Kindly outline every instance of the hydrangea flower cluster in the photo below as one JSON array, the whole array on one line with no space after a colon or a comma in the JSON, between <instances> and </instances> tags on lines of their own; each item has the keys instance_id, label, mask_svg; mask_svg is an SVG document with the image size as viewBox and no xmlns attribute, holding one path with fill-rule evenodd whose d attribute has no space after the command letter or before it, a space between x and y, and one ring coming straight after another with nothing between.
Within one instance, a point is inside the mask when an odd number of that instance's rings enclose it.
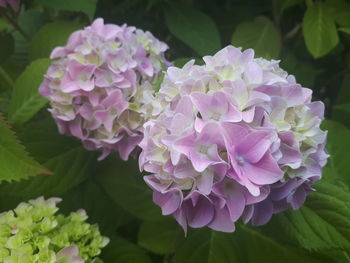
<instances>
[{"instance_id":1,"label":"hydrangea flower cluster","mask_svg":"<svg viewBox=\"0 0 350 263\"><path fill-rule=\"evenodd\" d=\"M161 70L170 64L164 57L164 53L168 48L166 44L158 40L150 33L126 25L120 26L104 23L103 19L99 18L83 30L76 31L70 37L66 46L55 48L51 55L51 59L56 59L49 68L39 90L42 95L50 100L51 107L50 111L57 123L60 132L79 138L87 149L102 151L101 160L113 151L119 152L122 159L126 160L135 149L142 138L144 122L151 116L159 111L153 92L153 88L161 79Z\"/></svg>"},{"instance_id":2,"label":"hydrangea flower cluster","mask_svg":"<svg viewBox=\"0 0 350 263\"><path fill-rule=\"evenodd\" d=\"M67 217L60 214L55 215L58 210L56 204L61 201L59 198L52 198L45 200L42 196L27 203L21 203L13 210L0 214L0 262L9 263L64 263L103 262L97 257L100 253L102 248L108 244L109 239L101 235L97 226L86 223L87 216L84 210L80 210L73 212Z\"/></svg>"},{"instance_id":3,"label":"hydrangea flower cluster","mask_svg":"<svg viewBox=\"0 0 350 263\"><path fill-rule=\"evenodd\" d=\"M234 231L234 223L240 218L246 223L250 220L254 226L267 223L272 215L288 208L297 209L303 204L308 193L313 191L312 184L321 178L321 169L325 164L328 156L325 151L326 133L319 128L324 115L324 106L322 102L311 102L312 91L299 85L293 76L279 68L278 61L255 58L253 49L243 51L230 45L213 56L207 56L203 58L205 65L199 66L190 61L183 68L169 67L157 97L165 109L158 117L145 123L144 138L140 144L142 150L139 161L140 168L152 174L145 177L146 182L153 190L153 198L155 203L160 206L164 215L172 214L186 231L188 225L195 228L206 226L219 231L230 232Z\"/></svg>"}]
</instances>

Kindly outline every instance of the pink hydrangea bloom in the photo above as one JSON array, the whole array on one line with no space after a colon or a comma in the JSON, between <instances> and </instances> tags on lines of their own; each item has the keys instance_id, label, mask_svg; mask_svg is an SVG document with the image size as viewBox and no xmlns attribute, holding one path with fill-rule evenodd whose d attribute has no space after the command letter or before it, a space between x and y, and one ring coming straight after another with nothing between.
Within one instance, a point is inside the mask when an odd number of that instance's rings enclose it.
<instances>
[{"instance_id":1,"label":"pink hydrangea bloom","mask_svg":"<svg viewBox=\"0 0 350 263\"><path fill-rule=\"evenodd\" d=\"M102 150L101 160L111 152L117 151L125 161L141 141L143 132L143 123L151 116L160 110L154 97L154 86L160 78L161 70L170 64L164 59L164 53L168 48L166 44L158 40L150 33L126 25L120 26L109 24L104 24L103 19L99 18L86 28L75 32L71 35L66 46L54 48L50 58L55 59L45 75L45 79L40 88L40 94L49 99L51 107L49 110L56 121L60 132L79 138L88 150Z\"/></svg>"},{"instance_id":2,"label":"pink hydrangea bloom","mask_svg":"<svg viewBox=\"0 0 350 263\"><path fill-rule=\"evenodd\" d=\"M10 6L13 10L17 12L19 10L20 6L20 0L0 0L0 7L6 8L8 4L9 6L10 4Z\"/></svg>"},{"instance_id":3,"label":"pink hydrangea bloom","mask_svg":"<svg viewBox=\"0 0 350 263\"><path fill-rule=\"evenodd\" d=\"M208 226L216 231L234 232L234 223L240 218L245 222L251 221L255 225L265 224L273 214L289 208L298 209L312 190L312 184L321 177L321 169L325 164L328 156L325 151L326 132L321 130L320 126L324 113L323 102L311 102L311 90L298 85L293 76L279 68L278 61L254 58L254 52L250 49L244 51L229 45L213 56L203 57L205 65L199 66L190 61L183 68L169 67L157 97L164 109L158 117L148 121L145 125L144 138L140 144L142 151L139 160L140 168L152 174L145 177L146 182L154 191L153 198L155 203L160 206L164 215L172 214L185 230L189 226L194 228Z\"/></svg>"},{"instance_id":4,"label":"pink hydrangea bloom","mask_svg":"<svg viewBox=\"0 0 350 263\"><path fill-rule=\"evenodd\" d=\"M84 261L79 255L79 249L77 246L73 245L70 246L62 249L56 254L56 259L55 263L84 263Z\"/></svg>"}]
</instances>

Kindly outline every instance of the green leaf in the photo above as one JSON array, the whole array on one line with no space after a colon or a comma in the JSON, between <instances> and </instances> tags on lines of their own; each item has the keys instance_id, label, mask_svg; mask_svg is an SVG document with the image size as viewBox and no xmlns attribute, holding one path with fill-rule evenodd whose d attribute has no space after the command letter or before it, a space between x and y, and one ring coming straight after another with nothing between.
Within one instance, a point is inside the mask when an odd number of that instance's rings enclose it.
<instances>
[{"instance_id":1,"label":"green leaf","mask_svg":"<svg viewBox=\"0 0 350 263\"><path fill-rule=\"evenodd\" d=\"M182 245L177 249L173 258L172 263L212 263L209 260L209 254L211 253L212 245L212 236L215 232L205 229L201 229L199 230L193 230L193 233L188 236L184 241ZM231 246L231 251L229 255L223 262L227 263L234 262L231 260L230 262L229 258L235 259L233 248ZM215 262L220 262L219 260Z\"/></svg>"},{"instance_id":2,"label":"green leaf","mask_svg":"<svg viewBox=\"0 0 350 263\"><path fill-rule=\"evenodd\" d=\"M244 22L238 25L235 30L232 37L232 43L234 46L241 47L244 49L253 48L257 57L263 57L269 59L274 58L278 58L280 52L281 46L281 41L279 33L277 29L270 19L266 17L258 17L252 22Z\"/></svg>"},{"instance_id":3,"label":"green leaf","mask_svg":"<svg viewBox=\"0 0 350 263\"><path fill-rule=\"evenodd\" d=\"M82 208L86 211L89 217L88 220L91 224L97 223L103 234L108 235L115 232L116 229L129 221L130 217L124 210L117 206L115 202L109 198L103 190L94 180L90 179L75 187L68 192L63 196L63 202L59 204L62 209L60 211L64 213L68 214L72 211L75 211Z\"/></svg>"},{"instance_id":4,"label":"green leaf","mask_svg":"<svg viewBox=\"0 0 350 263\"><path fill-rule=\"evenodd\" d=\"M323 129L328 130L327 143L327 150L330 155L327 166L324 169L324 174L330 178L338 178L342 179L350 185L350 176L349 178L350 170L350 165L349 167L350 160L350 156L348 153L348 149L350 149L350 130L343 125L333 121L327 120L323 122L322 127Z\"/></svg>"},{"instance_id":5,"label":"green leaf","mask_svg":"<svg viewBox=\"0 0 350 263\"><path fill-rule=\"evenodd\" d=\"M336 98L336 104L341 104L350 103L350 74L346 74L344 77L341 85Z\"/></svg>"},{"instance_id":6,"label":"green leaf","mask_svg":"<svg viewBox=\"0 0 350 263\"><path fill-rule=\"evenodd\" d=\"M104 262L113 263L150 263L152 262L148 255L146 254L144 250L130 242L120 237L113 237L110 243L106 248L102 250L101 258L102 258Z\"/></svg>"},{"instance_id":7,"label":"green leaf","mask_svg":"<svg viewBox=\"0 0 350 263\"><path fill-rule=\"evenodd\" d=\"M325 3L330 14L334 19L337 24L342 27L350 27L350 5L348 1L344 0L326 0Z\"/></svg>"},{"instance_id":8,"label":"green leaf","mask_svg":"<svg viewBox=\"0 0 350 263\"><path fill-rule=\"evenodd\" d=\"M281 214L275 216L277 221L287 236L297 241L302 246L311 250L340 249L347 250L350 248L350 195L349 190L343 183L332 180L328 181L323 179L315 187L317 191L311 194L308 198L306 204L297 211L287 211Z\"/></svg>"},{"instance_id":9,"label":"green leaf","mask_svg":"<svg viewBox=\"0 0 350 263\"><path fill-rule=\"evenodd\" d=\"M39 174L45 173L49 174L49 171L43 167L33 159L29 155L26 151L23 145L21 145L14 133L7 125L4 120L0 115L0 168L0 182L5 181L18 181Z\"/></svg>"},{"instance_id":10,"label":"green leaf","mask_svg":"<svg viewBox=\"0 0 350 263\"><path fill-rule=\"evenodd\" d=\"M15 83L9 107L9 119L10 123L24 123L35 115L48 101L40 95L38 91L40 85L43 80L43 77L48 68L50 64L50 59L40 59L31 63L25 70L18 78Z\"/></svg>"},{"instance_id":11,"label":"green leaf","mask_svg":"<svg viewBox=\"0 0 350 263\"><path fill-rule=\"evenodd\" d=\"M334 108L343 110L344 111L348 113L350 113L350 103L345 103L347 104L342 104L334 105Z\"/></svg>"},{"instance_id":12,"label":"green leaf","mask_svg":"<svg viewBox=\"0 0 350 263\"><path fill-rule=\"evenodd\" d=\"M66 44L67 40L71 33L81 28L82 26L78 24L61 21L57 21L52 23L44 25L37 33L33 38L30 44L30 49L29 53L31 60L39 58L48 57L53 49L58 46L63 46Z\"/></svg>"},{"instance_id":13,"label":"green leaf","mask_svg":"<svg viewBox=\"0 0 350 263\"><path fill-rule=\"evenodd\" d=\"M57 10L73 11L82 12L86 14L89 18L91 21L93 18L95 13L96 7L98 0L73 0L75 1L69 0L38 0L36 1L50 8L59 9Z\"/></svg>"},{"instance_id":14,"label":"green leaf","mask_svg":"<svg viewBox=\"0 0 350 263\"><path fill-rule=\"evenodd\" d=\"M3 31L8 29L9 22L3 18L0 18L0 31Z\"/></svg>"},{"instance_id":15,"label":"green leaf","mask_svg":"<svg viewBox=\"0 0 350 263\"><path fill-rule=\"evenodd\" d=\"M18 18L18 24L28 36L33 36L39 29L44 23L46 19L45 14L37 10L33 9L29 9L21 13ZM15 46L13 55L11 57L11 62L18 67L22 68L29 63L29 41L21 34L17 31L13 31L13 37L15 41Z\"/></svg>"},{"instance_id":16,"label":"green leaf","mask_svg":"<svg viewBox=\"0 0 350 263\"><path fill-rule=\"evenodd\" d=\"M163 216L162 216L159 208L152 201L152 192L142 179L142 175L138 169L138 163L130 160L127 162L122 161L112 157L100 164L100 168L96 173L99 175L95 178L110 197L113 200L121 207L133 215L144 220L161 220Z\"/></svg>"},{"instance_id":17,"label":"green leaf","mask_svg":"<svg viewBox=\"0 0 350 263\"><path fill-rule=\"evenodd\" d=\"M23 133L20 138L24 142L32 156L53 173L52 175L41 175L17 183L7 184L5 183L0 185L0 210L7 210L14 206L18 203L42 195L46 197L57 196L61 196L71 189L83 182L89 176L94 172L94 167L96 163L96 153L87 151L80 146L80 142L69 137L58 134L57 129L53 121L50 118L47 122L47 120L36 122L26 126Z\"/></svg>"},{"instance_id":18,"label":"green leaf","mask_svg":"<svg viewBox=\"0 0 350 263\"><path fill-rule=\"evenodd\" d=\"M7 33L4 33L0 32L0 41L1 45L0 52L0 58L1 64L8 59L11 55L14 49L14 40L11 34Z\"/></svg>"},{"instance_id":19,"label":"green leaf","mask_svg":"<svg viewBox=\"0 0 350 263\"><path fill-rule=\"evenodd\" d=\"M184 237L184 233L177 222L173 218L165 217L163 220L155 222L144 222L141 226L139 230L138 237L138 244L143 247L157 254L169 254L175 252L176 247L183 241Z\"/></svg>"},{"instance_id":20,"label":"green leaf","mask_svg":"<svg viewBox=\"0 0 350 263\"><path fill-rule=\"evenodd\" d=\"M334 20L332 16L329 13L325 4L320 2L318 2L307 8L304 16L303 23L303 33L306 45L310 53L316 58L322 57L331 51L338 43L339 39Z\"/></svg>"},{"instance_id":21,"label":"green leaf","mask_svg":"<svg viewBox=\"0 0 350 263\"><path fill-rule=\"evenodd\" d=\"M179 58L173 61L173 62L176 67L180 67L181 68L188 62L193 59L195 58ZM195 62L195 64L198 65L203 65L204 63L202 59L197 59L196 57Z\"/></svg>"},{"instance_id":22,"label":"green leaf","mask_svg":"<svg viewBox=\"0 0 350 263\"><path fill-rule=\"evenodd\" d=\"M298 83L302 84L304 87L308 87L312 88L314 85L316 78L319 74L320 70L315 67L312 63L297 58L293 53L289 51L285 51L286 54L282 57L281 62L280 64L282 68L291 74L295 76L298 81Z\"/></svg>"},{"instance_id":23,"label":"green leaf","mask_svg":"<svg viewBox=\"0 0 350 263\"><path fill-rule=\"evenodd\" d=\"M166 24L171 33L177 38L183 42L190 47L200 55L203 56L207 55L211 55L218 51L221 47L221 42L219 33L217 28L215 24L211 18L205 14L198 10L188 7L180 5L172 4L165 11Z\"/></svg>"},{"instance_id":24,"label":"green leaf","mask_svg":"<svg viewBox=\"0 0 350 263\"><path fill-rule=\"evenodd\" d=\"M318 261L312 259L306 252L300 249L295 249L273 239L263 234L256 229L245 226L237 228L235 233L224 233L206 230L197 230L185 240L182 246L177 250L173 259L172 263L215 263L219 262L232 263L242 262L247 263L265 262L274 263L292 263L296 262L305 263L314 263Z\"/></svg>"},{"instance_id":25,"label":"green leaf","mask_svg":"<svg viewBox=\"0 0 350 263\"><path fill-rule=\"evenodd\" d=\"M345 32L343 33L350 34L350 28L338 28L338 31Z\"/></svg>"}]
</instances>

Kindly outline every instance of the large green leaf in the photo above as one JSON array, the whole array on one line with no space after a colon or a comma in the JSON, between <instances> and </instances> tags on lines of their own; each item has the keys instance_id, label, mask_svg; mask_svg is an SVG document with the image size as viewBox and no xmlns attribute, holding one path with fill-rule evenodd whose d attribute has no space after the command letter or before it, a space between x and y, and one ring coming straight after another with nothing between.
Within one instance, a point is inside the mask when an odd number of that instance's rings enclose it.
<instances>
[{"instance_id":1,"label":"large green leaf","mask_svg":"<svg viewBox=\"0 0 350 263\"><path fill-rule=\"evenodd\" d=\"M101 258L106 262L111 263L150 263L152 262L150 258L143 249L128 241L120 237L113 237L110 243L102 252Z\"/></svg>"},{"instance_id":2,"label":"large green leaf","mask_svg":"<svg viewBox=\"0 0 350 263\"><path fill-rule=\"evenodd\" d=\"M346 74L344 77L341 85L336 98L336 102L337 104L341 104L350 103L350 74Z\"/></svg>"},{"instance_id":3,"label":"large green leaf","mask_svg":"<svg viewBox=\"0 0 350 263\"><path fill-rule=\"evenodd\" d=\"M176 247L183 241L184 237L184 233L177 222L171 217L165 217L163 220L155 222L144 222L141 226L138 235L138 244L143 247L157 254L169 254L175 252Z\"/></svg>"},{"instance_id":4,"label":"large green leaf","mask_svg":"<svg viewBox=\"0 0 350 263\"><path fill-rule=\"evenodd\" d=\"M61 196L68 191L79 184L94 172L94 167L96 163L96 154L85 150L81 147L79 142L68 137L58 134L51 120L47 121L46 120L35 123L26 126L24 132L20 137L27 147L28 151L45 167L54 173L50 175L40 175L33 178L16 183L9 184L5 183L0 185L0 210L6 210L12 207L18 203L42 195L46 197L57 196Z\"/></svg>"},{"instance_id":5,"label":"large green leaf","mask_svg":"<svg viewBox=\"0 0 350 263\"><path fill-rule=\"evenodd\" d=\"M256 56L265 58L269 59L274 58L278 58L280 52L281 46L281 41L279 33L277 29L270 19L266 17L257 17L254 21L250 22L244 22L238 25L235 30L232 37L232 44L238 47L242 47L245 49L249 48L253 48L255 52Z\"/></svg>"},{"instance_id":6,"label":"large green leaf","mask_svg":"<svg viewBox=\"0 0 350 263\"><path fill-rule=\"evenodd\" d=\"M350 126L350 103L346 103L344 104L337 104L333 106L332 113L332 119L344 125L349 128ZM346 99L348 98L343 98Z\"/></svg>"},{"instance_id":7,"label":"large green leaf","mask_svg":"<svg viewBox=\"0 0 350 263\"><path fill-rule=\"evenodd\" d=\"M334 105L334 108L343 110L344 111L348 113L350 113L350 103L345 103L347 104L342 104Z\"/></svg>"},{"instance_id":8,"label":"large green leaf","mask_svg":"<svg viewBox=\"0 0 350 263\"><path fill-rule=\"evenodd\" d=\"M31 59L33 59L48 57L53 49L58 46L63 46L65 45L70 34L75 31L83 27L79 24L59 21L44 25L37 33L33 38L30 44L30 49L29 54Z\"/></svg>"},{"instance_id":9,"label":"large green leaf","mask_svg":"<svg viewBox=\"0 0 350 263\"><path fill-rule=\"evenodd\" d=\"M17 181L42 173L49 173L49 171L42 166L37 162L29 156L24 147L17 139L14 133L7 125L4 120L0 114L0 168L0 181Z\"/></svg>"},{"instance_id":10,"label":"large green leaf","mask_svg":"<svg viewBox=\"0 0 350 263\"><path fill-rule=\"evenodd\" d=\"M9 121L12 123L24 123L35 115L48 101L40 95L38 91L40 85L43 80L43 77L48 68L50 64L50 59L40 59L31 63L19 77L16 81L13 91L12 96L9 107Z\"/></svg>"},{"instance_id":11,"label":"large green leaf","mask_svg":"<svg viewBox=\"0 0 350 263\"><path fill-rule=\"evenodd\" d=\"M100 165L100 169L96 173L96 179L111 198L113 200L121 207L132 214L144 220L160 220L162 217L160 210L152 201L152 192L142 179L142 176L138 168L137 162L130 160L127 162L122 161L112 157Z\"/></svg>"},{"instance_id":12,"label":"large green leaf","mask_svg":"<svg viewBox=\"0 0 350 263\"><path fill-rule=\"evenodd\" d=\"M326 0L325 3L330 14L331 14L335 21L339 26L346 27L350 27L350 3L346 0Z\"/></svg>"},{"instance_id":13,"label":"large green leaf","mask_svg":"<svg viewBox=\"0 0 350 263\"><path fill-rule=\"evenodd\" d=\"M29 38L34 35L45 22L46 18L46 14L35 9L29 9L20 13L18 17L18 23L19 25ZM16 30L12 33L15 41L15 47L13 55L11 57L11 61L18 67L22 68L28 64L29 58L29 40Z\"/></svg>"},{"instance_id":14,"label":"large green leaf","mask_svg":"<svg viewBox=\"0 0 350 263\"><path fill-rule=\"evenodd\" d=\"M316 68L313 64L307 61L302 60L298 58L291 52L287 50L282 58L280 64L282 68L291 74L295 76L299 83L305 87L313 88L316 78L320 72L320 70Z\"/></svg>"},{"instance_id":15,"label":"large green leaf","mask_svg":"<svg viewBox=\"0 0 350 263\"><path fill-rule=\"evenodd\" d=\"M303 33L306 45L311 54L316 58L322 57L331 51L339 42L339 38L333 17L330 14L325 4L321 2L317 2L308 8L304 16L303 23Z\"/></svg>"},{"instance_id":16,"label":"large green leaf","mask_svg":"<svg viewBox=\"0 0 350 263\"><path fill-rule=\"evenodd\" d=\"M343 125L333 121L327 120L323 122L322 127L323 129L328 130L327 143L327 149L330 156L327 166L324 169L324 173L327 178L339 178L345 181L350 185L350 165L349 167L350 160L350 156L347 149L350 149L350 130Z\"/></svg>"},{"instance_id":17,"label":"large green leaf","mask_svg":"<svg viewBox=\"0 0 350 263\"><path fill-rule=\"evenodd\" d=\"M345 27L343 28L339 28L338 30L347 34L350 34L350 27Z\"/></svg>"},{"instance_id":18,"label":"large green leaf","mask_svg":"<svg viewBox=\"0 0 350 263\"><path fill-rule=\"evenodd\" d=\"M88 221L91 223L97 223L104 235L109 235L115 232L116 229L130 220L130 216L105 194L103 190L94 180L90 179L75 187L68 192L62 197L64 201L59 205L62 207L61 211L68 214L70 212L82 208L86 211L89 217Z\"/></svg>"},{"instance_id":19,"label":"large green leaf","mask_svg":"<svg viewBox=\"0 0 350 263\"><path fill-rule=\"evenodd\" d=\"M90 19L91 21L93 18L95 13L96 7L98 0L73 0L75 1L69 0L36 0L40 3L48 7L60 10L73 11L82 12L86 14Z\"/></svg>"},{"instance_id":20,"label":"large green leaf","mask_svg":"<svg viewBox=\"0 0 350 263\"><path fill-rule=\"evenodd\" d=\"M221 47L221 42L219 33L217 28L215 24L211 18L198 10L189 7L178 5L173 4L169 7L165 11L166 24L172 34L194 50L201 56L211 55L218 51Z\"/></svg>"},{"instance_id":21,"label":"large green leaf","mask_svg":"<svg viewBox=\"0 0 350 263\"><path fill-rule=\"evenodd\" d=\"M242 262L247 263L265 262L274 263L284 262L285 263L292 263L296 262L305 263L313 263L318 261L312 259L304 250L299 249L295 249L279 242L261 233L257 229L253 229L246 226L237 228L235 233L224 233L206 230L197 230L185 240L182 246L177 250L173 259L172 263L215 263L219 262L232 263Z\"/></svg>"},{"instance_id":22,"label":"large green leaf","mask_svg":"<svg viewBox=\"0 0 350 263\"><path fill-rule=\"evenodd\" d=\"M0 41L1 45L0 52L0 59L1 63L2 63L8 59L11 55L14 49L14 41L13 37L10 33L4 32L0 32Z\"/></svg>"},{"instance_id":23,"label":"large green leaf","mask_svg":"<svg viewBox=\"0 0 350 263\"><path fill-rule=\"evenodd\" d=\"M350 195L349 190L343 183L336 181L325 181L325 179L319 182L315 188L317 191L311 194L303 207L297 211L289 211L275 216L276 220L287 236L297 241L302 246L308 249L314 250L337 249L350 250Z\"/></svg>"}]
</instances>

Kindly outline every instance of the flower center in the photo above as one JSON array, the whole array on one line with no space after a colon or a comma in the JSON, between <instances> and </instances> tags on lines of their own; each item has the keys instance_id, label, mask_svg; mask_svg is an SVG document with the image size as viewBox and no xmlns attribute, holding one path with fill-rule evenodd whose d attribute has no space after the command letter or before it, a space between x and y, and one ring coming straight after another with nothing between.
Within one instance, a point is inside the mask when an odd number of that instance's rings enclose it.
<instances>
[{"instance_id":1,"label":"flower center","mask_svg":"<svg viewBox=\"0 0 350 263\"><path fill-rule=\"evenodd\" d=\"M213 112L211 118L212 119L216 121L220 121L221 117L221 114L217 112Z\"/></svg>"},{"instance_id":2,"label":"flower center","mask_svg":"<svg viewBox=\"0 0 350 263\"><path fill-rule=\"evenodd\" d=\"M209 146L207 145L200 144L202 145L198 145L197 151L202 154L206 155L208 152Z\"/></svg>"},{"instance_id":3,"label":"flower center","mask_svg":"<svg viewBox=\"0 0 350 263\"><path fill-rule=\"evenodd\" d=\"M245 162L244 158L242 156L238 156L236 157L237 163L241 166L243 166Z\"/></svg>"}]
</instances>

